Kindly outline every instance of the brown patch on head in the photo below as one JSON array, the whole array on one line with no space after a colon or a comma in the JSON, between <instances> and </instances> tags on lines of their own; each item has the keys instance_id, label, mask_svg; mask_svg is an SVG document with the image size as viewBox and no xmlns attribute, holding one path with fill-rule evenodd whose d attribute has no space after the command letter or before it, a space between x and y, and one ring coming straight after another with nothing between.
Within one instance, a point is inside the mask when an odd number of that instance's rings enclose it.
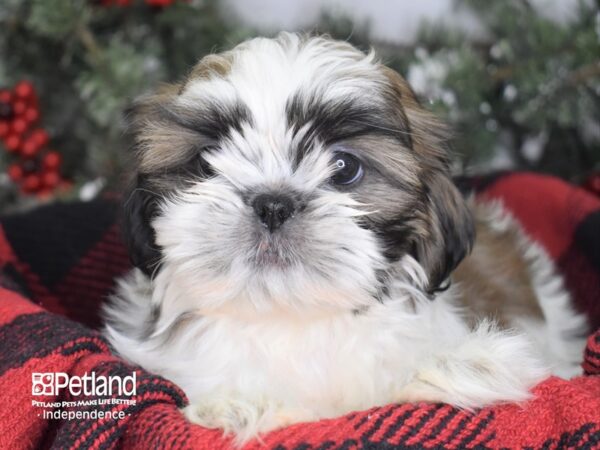
<instances>
[{"instance_id":1,"label":"brown patch on head","mask_svg":"<svg viewBox=\"0 0 600 450\"><path fill-rule=\"evenodd\" d=\"M360 149L360 153L371 161L373 166L385 176L388 175L388 181L400 187L404 187L408 189L415 188L420 184L419 173L419 164L417 156L412 149L399 145L397 140L387 136L364 135L340 142L341 147L348 146L352 148Z\"/></svg>"},{"instance_id":2,"label":"brown patch on head","mask_svg":"<svg viewBox=\"0 0 600 450\"><path fill-rule=\"evenodd\" d=\"M188 160L195 148L202 144L203 138L192 130L176 125L159 117L145 117L145 122L135 137L137 154L139 163L138 168L139 172L148 174L162 171L179 166Z\"/></svg>"},{"instance_id":3,"label":"brown patch on head","mask_svg":"<svg viewBox=\"0 0 600 450\"><path fill-rule=\"evenodd\" d=\"M442 170L447 171L449 158L447 151L447 142L450 137L450 129L435 116L422 107L414 92L403 77L393 70L385 66L379 66L381 71L387 80L387 88L384 94L392 112L397 116L399 122L406 124L414 150L420 156L421 168L425 170Z\"/></svg>"},{"instance_id":4,"label":"brown patch on head","mask_svg":"<svg viewBox=\"0 0 600 450\"><path fill-rule=\"evenodd\" d=\"M179 85L165 85L154 94L143 97L136 101L129 112L129 131L134 137L134 169L131 175L130 185L125 199L123 221L125 238L132 263L150 276L155 272L160 262L160 251L155 242L154 230L150 226L151 220L156 216L159 203L166 193L176 188L178 179L172 176L171 171L188 159L198 137L193 131L177 125L173 120L171 111L180 90ZM168 183L160 182L166 179Z\"/></svg>"},{"instance_id":5,"label":"brown patch on head","mask_svg":"<svg viewBox=\"0 0 600 450\"><path fill-rule=\"evenodd\" d=\"M250 121L249 114L242 104L224 105L208 101L186 102L179 101L186 84L194 80L226 76L231 66L231 59L227 54L206 56L196 65L184 82L162 86L153 94L141 97L134 103L128 115L130 132L134 140L135 167L125 206L124 222L126 238L133 263L149 275L155 271L159 263L160 253L154 241L154 232L149 223L157 213L160 201L171 192L182 188L189 180L209 176L207 165L202 159L203 153L211 148L233 128L239 128L241 123Z\"/></svg>"},{"instance_id":6,"label":"brown patch on head","mask_svg":"<svg viewBox=\"0 0 600 450\"><path fill-rule=\"evenodd\" d=\"M225 52L220 54L211 54L204 57L195 65L187 77L186 82L181 87L182 91L184 89L186 84L190 81L197 80L206 80L217 77L225 77L230 73L233 62L233 54L230 52Z\"/></svg>"},{"instance_id":7,"label":"brown patch on head","mask_svg":"<svg viewBox=\"0 0 600 450\"><path fill-rule=\"evenodd\" d=\"M220 77L225 77L230 73L233 57L231 51L220 54L213 54L203 57L192 69L182 82L162 85L154 94L139 97L130 110L130 130L135 140L139 173L151 173L175 167L185 162L195 150L213 144L214 136L202 133L202 126L198 126L198 116L207 115L210 120L214 112L204 104L190 106L179 104L178 100L188 84L197 80L207 80Z\"/></svg>"},{"instance_id":8,"label":"brown patch on head","mask_svg":"<svg viewBox=\"0 0 600 450\"><path fill-rule=\"evenodd\" d=\"M135 155L137 159L137 168L140 173L149 173L177 165L185 158L185 153L194 145L190 145L196 137L195 133L178 126L169 119L169 111L173 108L180 89L180 84L163 85L156 93L141 97L135 101L130 112L129 130L133 135L135 146Z\"/></svg>"},{"instance_id":9,"label":"brown patch on head","mask_svg":"<svg viewBox=\"0 0 600 450\"><path fill-rule=\"evenodd\" d=\"M383 93L384 98L396 120L409 135L410 148L414 162L410 167L419 181L419 185L412 193L414 207L406 218L407 211L399 211L396 219L388 217L391 235L410 241L410 252L425 269L429 278L429 290L434 292L471 249L474 236L474 230L471 214L462 195L452 182L449 171L449 159L446 142L449 134L447 127L421 106L412 90L404 79L394 71L384 66L379 66L381 71L388 81ZM405 177L400 170L395 170L399 180Z\"/></svg>"},{"instance_id":10,"label":"brown patch on head","mask_svg":"<svg viewBox=\"0 0 600 450\"><path fill-rule=\"evenodd\" d=\"M231 71L232 53L226 53L206 56L194 67L183 82L164 86L155 94L142 97L135 102L132 108L130 130L134 135L139 172L147 174L159 171L163 171L182 165L202 149L215 146L220 138L227 134L230 128L239 127L241 122L250 120L249 114L242 104L221 104L211 100L180 101L185 95L186 86L195 81L224 77Z\"/></svg>"}]
</instances>

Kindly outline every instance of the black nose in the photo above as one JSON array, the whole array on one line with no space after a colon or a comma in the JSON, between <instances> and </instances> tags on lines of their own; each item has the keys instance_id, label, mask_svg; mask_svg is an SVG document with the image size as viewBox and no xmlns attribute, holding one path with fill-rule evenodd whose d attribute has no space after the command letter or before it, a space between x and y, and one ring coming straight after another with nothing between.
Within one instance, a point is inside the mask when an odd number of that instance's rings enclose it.
<instances>
[{"instance_id":1,"label":"black nose","mask_svg":"<svg viewBox=\"0 0 600 450\"><path fill-rule=\"evenodd\" d=\"M288 218L292 216L295 211L295 207L294 200L288 196L277 194L261 194L255 198L252 205L255 212L262 224L272 232L280 227Z\"/></svg>"}]
</instances>

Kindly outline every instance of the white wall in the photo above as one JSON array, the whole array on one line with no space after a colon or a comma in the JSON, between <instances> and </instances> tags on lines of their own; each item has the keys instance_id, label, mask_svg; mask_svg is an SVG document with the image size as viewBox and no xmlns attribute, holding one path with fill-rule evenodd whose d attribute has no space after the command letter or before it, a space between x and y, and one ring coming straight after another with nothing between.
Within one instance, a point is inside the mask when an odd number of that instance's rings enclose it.
<instances>
[{"instance_id":1,"label":"white wall","mask_svg":"<svg viewBox=\"0 0 600 450\"><path fill-rule=\"evenodd\" d=\"M466 31L473 35L480 35L478 21L466 11L457 10L453 0L242 0L224 0L228 15L260 30L267 31L287 30L291 31L314 25L323 11L342 12L351 17L358 23L370 23L373 38L377 40L405 43L409 43L413 40L422 20L433 22L443 21ZM559 21L568 20L572 15L578 0L530 0L540 13Z\"/></svg>"}]
</instances>

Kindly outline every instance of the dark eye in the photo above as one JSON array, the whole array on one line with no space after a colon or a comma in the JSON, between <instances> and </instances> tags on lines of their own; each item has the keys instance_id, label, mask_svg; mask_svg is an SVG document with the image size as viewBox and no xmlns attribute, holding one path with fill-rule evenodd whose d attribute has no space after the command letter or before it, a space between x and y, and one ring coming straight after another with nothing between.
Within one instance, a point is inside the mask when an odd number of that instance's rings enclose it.
<instances>
[{"instance_id":1,"label":"dark eye","mask_svg":"<svg viewBox=\"0 0 600 450\"><path fill-rule=\"evenodd\" d=\"M363 167L359 159L350 153L342 152L336 152L333 159L334 173L331 179L334 184L341 185L349 185L358 182L362 177L364 173Z\"/></svg>"}]
</instances>

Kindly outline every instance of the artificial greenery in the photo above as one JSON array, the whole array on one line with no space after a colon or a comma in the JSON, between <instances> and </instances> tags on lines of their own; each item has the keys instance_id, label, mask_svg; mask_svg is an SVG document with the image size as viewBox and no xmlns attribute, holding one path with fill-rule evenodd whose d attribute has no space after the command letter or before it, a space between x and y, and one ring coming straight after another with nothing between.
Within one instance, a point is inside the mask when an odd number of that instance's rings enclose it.
<instances>
[{"instance_id":1,"label":"artificial greenery","mask_svg":"<svg viewBox=\"0 0 600 450\"><path fill-rule=\"evenodd\" d=\"M475 39L438 24L424 24L414 46L400 46L369 41L369 29L346 19L325 14L317 30L350 40L362 47L376 46L384 61L400 71L413 83L425 106L440 114L455 128L456 171L485 170L495 165L502 154L520 168L545 171L577 182L588 171L600 168L600 18L598 2L581 1L573 18L560 23L546 18L524 0L489 1L483 0L457 0L456 8L468 8L478 17L483 32ZM227 48L256 33L223 16L216 0L176 1L166 7L153 7L140 0L125 6L108 6L89 0L4 0L0 4L0 86L11 86L21 79L31 80L39 93L44 125L50 132L53 146L63 154L65 175L74 181L75 189L91 179L105 179L109 187L116 186L127 156L123 112L135 97L162 82L181 78L202 55ZM0 150L0 164L8 164L9 154ZM16 191L3 201L18 202ZM0 189L11 189L6 179Z\"/></svg>"}]
</instances>

